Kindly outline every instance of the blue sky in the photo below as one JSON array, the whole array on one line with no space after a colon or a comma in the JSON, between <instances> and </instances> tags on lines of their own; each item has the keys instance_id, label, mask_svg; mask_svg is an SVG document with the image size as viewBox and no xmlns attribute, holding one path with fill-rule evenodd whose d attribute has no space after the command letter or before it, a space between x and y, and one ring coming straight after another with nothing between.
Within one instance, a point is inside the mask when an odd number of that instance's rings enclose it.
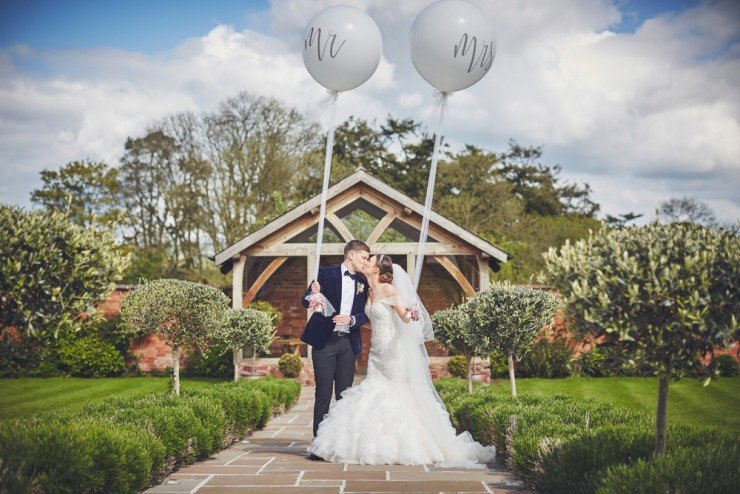
<instances>
[{"instance_id":1,"label":"blue sky","mask_svg":"<svg viewBox=\"0 0 740 494\"><path fill-rule=\"evenodd\" d=\"M25 44L35 48L52 49L76 49L102 46L145 53L150 53L170 49L184 39L202 34L218 24L228 24L239 30L249 27L264 33L270 33L269 24L253 22L253 14L268 11L268 0L134 0L120 1L100 0L96 1L68 0L3 0L0 4L0 45ZM621 22L611 28L618 32L632 32L645 20L666 12L680 12L697 5L699 1L685 0L623 0L616 3L623 15Z\"/></svg>"},{"instance_id":2,"label":"blue sky","mask_svg":"<svg viewBox=\"0 0 740 494\"><path fill-rule=\"evenodd\" d=\"M724 221L740 218L740 46L740 2L736 0L470 0L488 11L498 32L499 52L491 71L481 82L451 98L444 136L453 147L468 143L503 152L511 138L525 145L544 145L544 163L561 165L566 180L590 183L603 213L618 214L633 211L651 216L661 201L686 195L707 202ZM325 92L307 73L301 61L300 36L308 20L331 0L128 0L0 0L0 202L30 206L30 192L40 185L39 172L80 158L118 163L126 137L139 136L161 118L183 111L208 112L240 90L275 97L321 121L318 105ZM408 31L417 13L434 0L338 0L363 8L376 21L383 37L384 57L371 80L341 97L338 116L381 121L389 114L430 125L434 106L433 91L417 74L408 55Z\"/></svg>"},{"instance_id":3,"label":"blue sky","mask_svg":"<svg viewBox=\"0 0 740 494\"><path fill-rule=\"evenodd\" d=\"M231 0L100 0L96 1L68 0L3 0L0 4L0 45L26 44L35 48L58 49L76 49L103 46L126 50L148 53L170 49L188 37L199 36L219 24L229 24L238 29L250 27L262 30L268 26L249 26L249 14L266 10L269 6L266 0L235 1Z\"/></svg>"}]
</instances>

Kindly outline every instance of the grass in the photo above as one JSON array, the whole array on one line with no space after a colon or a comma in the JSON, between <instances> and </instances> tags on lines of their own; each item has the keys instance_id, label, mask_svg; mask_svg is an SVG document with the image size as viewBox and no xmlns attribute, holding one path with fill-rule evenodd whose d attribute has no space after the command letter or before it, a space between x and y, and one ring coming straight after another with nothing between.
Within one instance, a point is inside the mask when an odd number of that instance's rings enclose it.
<instances>
[{"instance_id":1,"label":"grass","mask_svg":"<svg viewBox=\"0 0 740 494\"><path fill-rule=\"evenodd\" d=\"M733 378L721 378L710 383L707 387L703 387L700 380L687 378L671 383L669 391L668 406L669 422L678 422L703 426L715 426L740 432L740 377ZM596 398L610 401L618 406L639 407L655 413L657 402L658 380L653 378L592 378L579 377L564 379L522 378L516 380L518 392L544 395L565 394L583 398ZM509 379L498 379L491 384L503 393L509 393Z\"/></svg>"},{"instance_id":2,"label":"grass","mask_svg":"<svg viewBox=\"0 0 740 494\"><path fill-rule=\"evenodd\" d=\"M140 377L114 378L34 378L0 379L0 419L18 417L36 412L60 408L80 409L88 402L98 402L112 396L131 396L155 392L162 392L168 389L168 377ZM181 389L198 389L224 380L209 378L183 378L181 382Z\"/></svg>"}]
</instances>

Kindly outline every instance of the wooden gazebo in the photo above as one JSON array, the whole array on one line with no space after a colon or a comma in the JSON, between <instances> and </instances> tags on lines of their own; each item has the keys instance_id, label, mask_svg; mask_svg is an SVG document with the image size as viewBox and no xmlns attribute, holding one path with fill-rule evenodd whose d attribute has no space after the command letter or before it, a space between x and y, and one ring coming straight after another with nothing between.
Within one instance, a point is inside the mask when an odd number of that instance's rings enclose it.
<instances>
[{"instance_id":1,"label":"wooden gazebo","mask_svg":"<svg viewBox=\"0 0 740 494\"><path fill-rule=\"evenodd\" d=\"M307 316L300 300L314 270L317 228L320 199L317 195L216 254L215 261L224 273L232 270L232 302L235 309L243 308L256 299L269 301L283 313L283 321L277 333L285 339L297 339ZM374 253L385 253L406 269L413 279L418 237L424 206L360 168L329 189L321 266L341 263L344 244L354 238L365 241ZM431 313L487 287L489 282L489 267L497 269L499 264L507 261L509 254L439 214L433 212L430 217L429 235L419 293Z\"/></svg>"}]
</instances>

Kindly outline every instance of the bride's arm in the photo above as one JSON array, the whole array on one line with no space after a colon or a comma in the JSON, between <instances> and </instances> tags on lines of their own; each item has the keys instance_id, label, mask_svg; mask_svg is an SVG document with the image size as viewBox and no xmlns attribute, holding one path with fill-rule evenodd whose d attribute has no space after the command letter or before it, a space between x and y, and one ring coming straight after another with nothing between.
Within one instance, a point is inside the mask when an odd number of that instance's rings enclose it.
<instances>
[{"instance_id":1,"label":"bride's arm","mask_svg":"<svg viewBox=\"0 0 740 494\"><path fill-rule=\"evenodd\" d=\"M407 324L412 321L412 320L408 314L407 308L404 303L400 299L397 291L395 287L391 286L388 293L390 293L390 300L392 301L392 305L394 309L403 322Z\"/></svg>"}]
</instances>

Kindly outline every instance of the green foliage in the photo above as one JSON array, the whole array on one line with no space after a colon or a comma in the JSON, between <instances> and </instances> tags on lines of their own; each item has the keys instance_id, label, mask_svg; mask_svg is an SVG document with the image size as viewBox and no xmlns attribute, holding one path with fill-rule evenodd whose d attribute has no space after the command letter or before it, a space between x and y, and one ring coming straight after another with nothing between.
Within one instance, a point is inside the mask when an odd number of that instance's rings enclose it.
<instances>
[{"instance_id":1,"label":"green foliage","mask_svg":"<svg viewBox=\"0 0 740 494\"><path fill-rule=\"evenodd\" d=\"M542 337L534 342L529 352L526 353L522 359L516 366L522 376L531 377L544 377L551 378L566 377L570 375L570 363L572 356L572 349L564 339L557 339L550 341L546 338Z\"/></svg>"},{"instance_id":2,"label":"green foliage","mask_svg":"<svg viewBox=\"0 0 740 494\"><path fill-rule=\"evenodd\" d=\"M247 308L261 311L267 313L270 317L274 326L278 325L282 318L282 314L278 309L268 302L264 301L254 301L249 304Z\"/></svg>"},{"instance_id":3,"label":"green foliage","mask_svg":"<svg viewBox=\"0 0 740 494\"><path fill-rule=\"evenodd\" d=\"M36 211L28 212L16 207L0 205L0 243L3 247L0 257L0 325L17 327L26 337L39 337L47 340L63 332L69 332L80 326L81 320L77 315L82 312L94 313L96 304L109 295L127 267L128 258L122 254L111 233L103 230L75 225L61 213Z\"/></svg>"},{"instance_id":4,"label":"green foliage","mask_svg":"<svg viewBox=\"0 0 740 494\"><path fill-rule=\"evenodd\" d=\"M740 283L740 244L735 231L711 230L692 224L663 224L653 223L646 226L603 231L573 244L568 243L559 250L551 249L546 255L546 268L543 279L556 285L564 294L570 315L575 322L574 329L582 335L605 338L602 346L615 348L614 355L620 355L634 366L648 366L654 373L680 377L689 371L702 372L702 365L698 356L726 346L738 327L735 316L740 310L740 300L736 288Z\"/></svg>"},{"instance_id":5,"label":"green foliage","mask_svg":"<svg viewBox=\"0 0 740 494\"><path fill-rule=\"evenodd\" d=\"M724 354L722 355L717 355L714 357L718 370L719 375L723 377L736 377L740 372L740 365L736 359L730 355Z\"/></svg>"},{"instance_id":6,"label":"green foliage","mask_svg":"<svg viewBox=\"0 0 740 494\"><path fill-rule=\"evenodd\" d=\"M0 492L25 492L29 487L44 492L72 493L77 492L140 492L180 466L208 456L264 426L274 410L283 410L295 403L300 392L298 383L275 379L268 379L258 383L247 382L216 385L196 391L188 391L180 398L158 393L130 398L113 398L99 404L88 404L79 412L52 411L21 419L13 419L0 422Z\"/></svg>"},{"instance_id":7,"label":"green foliage","mask_svg":"<svg viewBox=\"0 0 740 494\"><path fill-rule=\"evenodd\" d=\"M57 171L45 169L41 173L42 188L33 190L31 197L32 201L42 206L48 211L66 211L66 215L73 223L84 226L88 226L95 223L108 224L116 221L122 213L117 206L119 189L118 168L109 167L106 163L86 160L69 162Z\"/></svg>"},{"instance_id":8,"label":"green foliage","mask_svg":"<svg viewBox=\"0 0 740 494\"><path fill-rule=\"evenodd\" d=\"M472 396L465 394L464 384L457 380L440 378L435 384L449 411L453 422L458 428L470 431L476 441L496 447L498 458L530 487L544 493L593 493L599 485L640 486L627 475L632 466L655 461L651 459L654 445L653 417L645 412L631 408L616 408L605 402L562 395L544 396L523 393L516 399L487 386L477 386ZM708 448L713 452L727 451L732 458L719 460L711 468L707 460L707 472L716 475L737 464L736 456L740 443L733 434L713 429L703 429L676 424L671 426L669 433L674 439L664 461L679 463L670 470L635 467L637 474L646 479L647 485L659 485L681 476L695 474L694 465L704 465L697 457L690 459L681 456L688 450L700 452ZM616 489L603 492L633 492L629 489ZM718 480L716 485L735 485ZM634 492L665 492L659 489ZM686 469L685 473L678 472L680 468Z\"/></svg>"},{"instance_id":9,"label":"green foliage","mask_svg":"<svg viewBox=\"0 0 740 494\"><path fill-rule=\"evenodd\" d=\"M462 378L466 378L468 369L467 368L467 359L463 356L459 355L451 357L447 364L447 368L451 375L455 377Z\"/></svg>"},{"instance_id":10,"label":"green foliage","mask_svg":"<svg viewBox=\"0 0 740 494\"><path fill-rule=\"evenodd\" d=\"M224 343L214 343L199 351L196 350L189 353L186 358L186 365L182 375L187 376L221 377L228 378L233 377L233 362L232 356L229 352L229 347Z\"/></svg>"},{"instance_id":11,"label":"green foliage","mask_svg":"<svg viewBox=\"0 0 740 494\"><path fill-rule=\"evenodd\" d=\"M581 354L573 362L573 373L578 375L594 377L604 377L624 375L622 368L622 363L618 356L613 355L613 351L609 348L605 348L600 346L596 346L589 351Z\"/></svg>"},{"instance_id":12,"label":"green foliage","mask_svg":"<svg viewBox=\"0 0 740 494\"><path fill-rule=\"evenodd\" d=\"M303 363L300 357L296 355L292 354L283 354L279 359L278 363L279 369L283 376L287 378L296 378L300 373L303 367Z\"/></svg>"},{"instance_id":13,"label":"green foliage","mask_svg":"<svg viewBox=\"0 0 740 494\"><path fill-rule=\"evenodd\" d=\"M623 493L646 494L674 492L685 494L735 494L740 483L740 445L736 443L709 444L699 449L695 448L680 449L668 456L646 459L639 459L631 464L620 464L609 468L599 484L596 494L619 494Z\"/></svg>"},{"instance_id":14,"label":"green foliage","mask_svg":"<svg viewBox=\"0 0 740 494\"><path fill-rule=\"evenodd\" d=\"M436 311L432 316L435 335L435 340L447 349L460 354L475 356L482 356L483 354L470 335L470 321L469 312L464 305Z\"/></svg>"},{"instance_id":15,"label":"green foliage","mask_svg":"<svg viewBox=\"0 0 740 494\"><path fill-rule=\"evenodd\" d=\"M522 356L527 352L535 338L542 328L550 325L557 309L558 303L556 298L544 291L522 286L515 286L505 282L494 282L488 289L477 294L465 304L470 317L470 338L476 342L476 346L489 352L497 350L506 355Z\"/></svg>"},{"instance_id":16,"label":"green foliage","mask_svg":"<svg viewBox=\"0 0 740 494\"><path fill-rule=\"evenodd\" d=\"M508 375L508 365L507 356L499 351L493 351L489 356L489 369L491 373L491 378L497 378L504 377Z\"/></svg>"},{"instance_id":17,"label":"green foliage","mask_svg":"<svg viewBox=\"0 0 740 494\"><path fill-rule=\"evenodd\" d=\"M115 346L102 340L99 335L94 333L80 337L64 338L60 340L57 348L62 369L73 376L86 377L100 377L118 375L124 371L124 359Z\"/></svg>"},{"instance_id":18,"label":"green foliage","mask_svg":"<svg viewBox=\"0 0 740 494\"><path fill-rule=\"evenodd\" d=\"M275 327L272 316L264 311L246 308L242 310L227 309L228 317L226 324L214 328L211 338L225 343L230 349L235 350L244 347L253 348L256 353L267 352L275 337Z\"/></svg>"},{"instance_id":19,"label":"green foliage","mask_svg":"<svg viewBox=\"0 0 740 494\"><path fill-rule=\"evenodd\" d=\"M0 333L0 378L29 376L36 375L38 365L41 359L43 348L38 341L27 338L16 338L7 331Z\"/></svg>"},{"instance_id":20,"label":"green foliage","mask_svg":"<svg viewBox=\"0 0 740 494\"><path fill-rule=\"evenodd\" d=\"M226 325L229 316L226 310L229 300L220 290L204 285L180 280L165 279L146 282L127 295L122 305L121 312L124 332L134 335L155 333L165 342L170 345L187 345L193 343L206 346L207 341L214 331L220 331Z\"/></svg>"}]
</instances>

